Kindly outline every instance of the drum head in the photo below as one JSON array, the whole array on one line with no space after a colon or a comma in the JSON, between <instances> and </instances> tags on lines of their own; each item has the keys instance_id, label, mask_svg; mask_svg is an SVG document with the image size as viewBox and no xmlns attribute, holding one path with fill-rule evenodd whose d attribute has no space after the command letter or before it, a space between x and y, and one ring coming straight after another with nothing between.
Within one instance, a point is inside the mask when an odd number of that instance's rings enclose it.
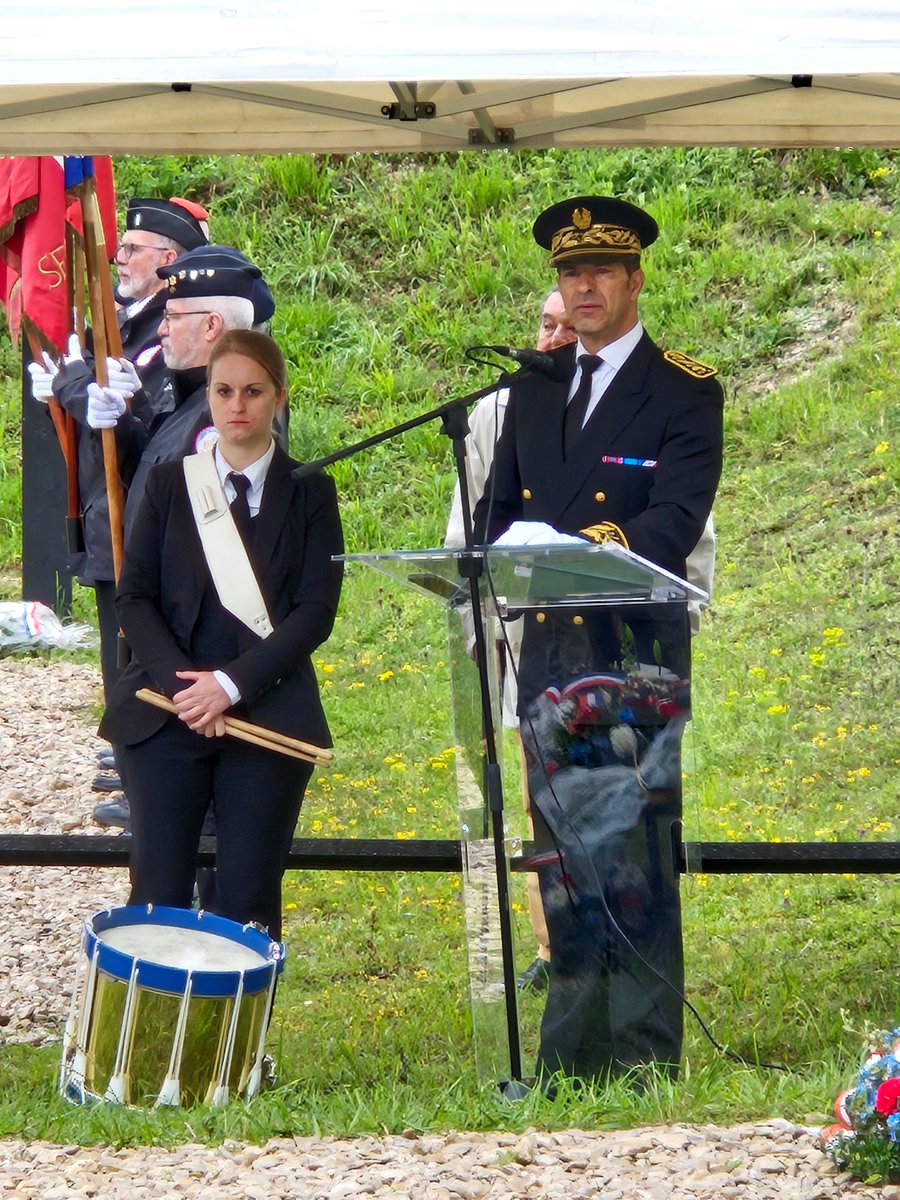
<instances>
[{"instance_id":1,"label":"drum head","mask_svg":"<svg viewBox=\"0 0 900 1200\"><path fill-rule=\"evenodd\" d=\"M214 997L234 995L241 979L244 993L254 993L268 988L273 974L283 971L285 949L260 930L204 912L150 905L121 907L97 913L85 923L84 950L90 959L97 948L97 968L113 977L128 981L136 962L139 986L181 995L190 974L193 995Z\"/></svg>"}]
</instances>

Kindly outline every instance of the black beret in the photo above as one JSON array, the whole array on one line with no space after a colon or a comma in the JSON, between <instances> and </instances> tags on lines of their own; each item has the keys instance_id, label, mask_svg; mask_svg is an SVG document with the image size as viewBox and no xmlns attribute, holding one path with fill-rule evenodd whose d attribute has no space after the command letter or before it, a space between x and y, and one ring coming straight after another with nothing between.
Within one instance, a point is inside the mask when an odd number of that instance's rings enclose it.
<instances>
[{"instance_id":1,"label":"black beret","mask_svg":"<svg viewBox=\"0 0 900 1200\"><path fill-rule=\"evenodd\" d=\"M551 251L550 265L601 258L616 259L638 255L656 240L659 230L655 219L640 208L626 201L610 197L584 196L556 203L542 212L534 222L533 235L538 244Z\"/></svg>"},{"instance_id":2,"label":"black beret","mask_svg":"<svg viewBox=\"0 0 900 1200\"><path fill-rule=\"evenodd\" d=\"M157 275L165 281L168 296L175 299L213 296L232 296L254 300L255 290L262 279L260 270L235 249L227 246L206 245L181 255L172 264L157 268ZM256 317L256 305L254 301L254 320Z\"/></svg>"},{"instance_id":3,"label":"black beret","mask_svg":"<svg viewBox=\"0 0 900 1200\"><path fill-rule=\"evenodd\" d=\"M201 222L209 216L205 209L193 203L176 198L169 200L154 198L139 198L130 200L126 214L126 229L131 230L145 230L173 239L188 251L208 243L208 236Z\"/></svg>"},{"instance_id":4,"label":"black beret","mask_svg":"<svg viewBox=\"0 0 900 1200\"><path fill-rule=\"evenodd\" d=\"M193 263L207 262L211 265L222 267L230 265L236 268L249 268L256 273L250 298L254 307L254 324L260 325L270 320L276 309L274 297L266 282L259 271L243 253L233 247L217 244L210 244L196 249L190 256Z\"/></svg>"}]
</instances>

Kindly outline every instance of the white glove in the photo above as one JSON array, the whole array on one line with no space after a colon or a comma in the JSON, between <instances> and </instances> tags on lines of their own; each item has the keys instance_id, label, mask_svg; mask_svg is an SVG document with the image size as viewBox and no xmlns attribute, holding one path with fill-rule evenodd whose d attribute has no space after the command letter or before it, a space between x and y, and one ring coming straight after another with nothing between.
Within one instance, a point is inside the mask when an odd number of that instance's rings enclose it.
<instances>
[{"instance_id":1,"label":"white glove","mask_svg":"<svg viewBox=\"0 0 900 1200\"><path fill-rule=\"evenodd\" d=\"M84 360L81 344L78 335L73 333L69 337L66 354L63 357L62 361L64 365L68 365L74 362L83 362Z\"/></svg>"},{"instance_id":2,"label":"white glove","mask_svg":"<svg viewBox=\"0 0 900 1200\"><path fill-rule=\"evenodd\" d=\"M108 386L128 399L132 399L142 386L141 380L132 363L126 358L119 359L108 357L107 362Z\"/></svg>"},{"instance_id":3,"label":"white glove","mask_svg":"<svg viewBox=\"0 0 900 1200\"><path fill-rule=\"evenodd\" d=\"M91 382L87 389L86 423L93 429L114 428L120 416L126 412L126 404L122 394L110 388L104 388L95 382Z\"/></svg>"},{"instance_id":4,"label":"white glove","mask_svg":"<svg viewBox=\"0 0 900 1200\"><path fill-rule=\"evenodd\" d=\"M33 362L28 365L28 370L31 377L31 385L33 398L40 403L46 404L53 395L52 382L58 372L58 366L45 350L42 354L44 365Z\"/></svg>"},{"instance_id":5,"label":"white glove","mask_svg":"<svg viewBox=\"0 0 900 1200\"><path fill-rule=\"evenodd\" d=\"M585 545L585 538L560 532L547 523L539 522L516 521L492 544L498 547L516 547L530 545Z\"/></svg>"}]
</instances>

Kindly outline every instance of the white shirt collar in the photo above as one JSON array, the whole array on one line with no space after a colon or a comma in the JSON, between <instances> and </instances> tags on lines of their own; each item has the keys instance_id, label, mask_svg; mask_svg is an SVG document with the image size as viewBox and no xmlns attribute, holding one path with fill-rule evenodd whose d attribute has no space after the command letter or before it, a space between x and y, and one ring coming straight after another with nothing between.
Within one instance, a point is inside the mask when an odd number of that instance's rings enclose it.
<instances>
[{"instance_id":1,"label":"white shirt collar","mask_svg":"<svg viewBox=\"0 0 900 1200\"><path fill-rule=\"evenodd\" d=\"M275 443L273 438L265 454L239 472L250 480L250 488L248 492L248 503L252 506L254 500L258 500L270 465L275 452ZM221 483L226 490L226 495L230 494L233 499L233 489L231 483L226 484L227 476L236 469L229 465L219 451L218 444L214 449L214 458L217 471Z\"/></svg>"},{"instance_id":2,"label":"white shirt collar","mask_svg":"<svg viewBox=\"0 0 900 1200\"><path fill-rule=\"evenodd\" d=\"M602 348L597 354L615 370L620 369L639 342L644 332L642 324L639 320L634 327L619 338ZM576 363L580 355L594 353L587 350L579 338L575 349Z\"/></svg>"}]
</instances>

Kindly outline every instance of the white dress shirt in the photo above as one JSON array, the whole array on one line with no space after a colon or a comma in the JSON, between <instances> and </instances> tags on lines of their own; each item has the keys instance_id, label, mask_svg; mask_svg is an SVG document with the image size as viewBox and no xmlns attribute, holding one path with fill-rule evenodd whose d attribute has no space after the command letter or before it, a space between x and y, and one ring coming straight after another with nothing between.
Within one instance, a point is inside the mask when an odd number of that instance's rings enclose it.
<instances>
[{"instance_id":1,"label":"white dress shirt","mask_svg":"<svg viewBox=\"0 0 900 1200\"><path fill-rule=\"evenodd\" d=\"M591 393L582 427L588 421L617 374L639 342L643 334L643 327L640 321L628 332L601 349L595 356L601 358L601 365L595 370L591 382ZM572 400L581 379L581 368L578 364L570 387L568 399ZM587 350L579 338L575 347L576 365L580 356L594 353Z\"/></svg>"},{"instance_id":2,"label":"white dress shirt","mask_svg":"<svg viewBox=\"0 0 900 1200\"><path fill-rule=\"evenodd\" d=\"M220 453L217 444L213 451L216 468L229 506L235 498L236 492L228 477L232 472L242 474L250 480L250 486L247 492L247 499L251 517L258 515L265 479L275 451L275 443L273 439L264 455L239 471L229 465Z\"/></svg>"}]
</instances>

